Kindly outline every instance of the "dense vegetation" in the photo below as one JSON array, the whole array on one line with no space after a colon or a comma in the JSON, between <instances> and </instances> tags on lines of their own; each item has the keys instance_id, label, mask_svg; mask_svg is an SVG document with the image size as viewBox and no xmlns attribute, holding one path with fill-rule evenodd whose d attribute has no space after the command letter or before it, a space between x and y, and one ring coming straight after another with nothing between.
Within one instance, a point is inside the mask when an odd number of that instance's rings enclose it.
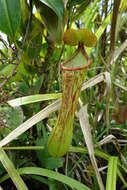
<instances>
[{"instance_id":1,"label":"dense vegetation","mask_svg":"<svg viewBox=\"0 0 127 190\"><path fill-rule=\"evenodd\" d=\"M0 103L0 188L4 190L12 190L16 189L21 190L49 190L68 190L72 189L83 190L105 190L127 189L127 102L127 15L127 0L121 0L27 0L0 0ZM66 112L69 108L59 110L63 91L62 86L64 82L62 77L61 64L74 54L77 49L78 43L81 48L85 48L86 61L91 60L91 64L84 75L84 79L78 103L75 107L74 124L72 117L73 129L73 135L71 145L64 156L54 157L49 154L47 144L49 135L52 129L56 124L58 118L66 116ZM78 32L67 33L66 38L63 34L71 28L76 29ZM69 137L65 135L64 143L66 142L70 143ZM68 100L73 106L73 102L66 93ZM81 41L81 36L85 34L80 31L87 31ZM66 107L66 103L62 101L62 105ZM57 140L54 139L57 148ZM77 57L76 61L81 58ZM94 43L95 47L91 47ZM69 89L73 88L73 84Z\"/></svg>"}]
</instances>

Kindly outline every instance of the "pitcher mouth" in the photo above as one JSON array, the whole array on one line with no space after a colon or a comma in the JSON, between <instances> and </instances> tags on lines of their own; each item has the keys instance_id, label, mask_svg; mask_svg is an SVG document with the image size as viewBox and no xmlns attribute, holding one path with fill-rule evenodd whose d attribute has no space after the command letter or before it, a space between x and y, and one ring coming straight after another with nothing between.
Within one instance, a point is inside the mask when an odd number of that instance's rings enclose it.
<instances>
[{"instance_id":1,"label":"pitcher mouth","mask_svg":"<svg viewBox=\"0 0 127 190\"><path fill-rule=\"evenodd\" d=\"M62 70L71 71L81 70L87 68L91 65L91 61L86 52L85 51L84 47L82 47L84 46L79 44L78 48L74 54L66 61L63 63L62 62L61 68ZM68 63L75 58L78 54L79 52L80 54L80 50L81 52L85 58L87 63L86 63L81 66L67 67L66 66L67 62Z\"/></svg>"}]
</instances>

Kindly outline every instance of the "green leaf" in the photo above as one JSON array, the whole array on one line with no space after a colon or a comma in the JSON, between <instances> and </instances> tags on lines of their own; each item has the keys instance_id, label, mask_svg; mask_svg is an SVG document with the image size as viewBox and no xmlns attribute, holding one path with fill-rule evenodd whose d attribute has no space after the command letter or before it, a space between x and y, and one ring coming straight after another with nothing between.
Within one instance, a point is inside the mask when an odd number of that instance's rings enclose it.
<instances>
[{"instance_id":1,"label":"green leaf","mask_svg":"<svg viewBox=\"0 0 127 190\"><path fill-rule=\"evenodd\" d=\"M62 167L62 158L55 158L49 155L48 150L46 145L48 140L48 136L46 133L45 139L43 136L41 139L37 139L36 144L36 145L40 147L41 146L45 146L45 149L43 150L36 150L37 156L42 166L46 168L47 169L52 169Z\"/></svg>"},{"instance_id":2,"label":"green leaf","mask_svg":"<svg viewBox=\"0 0 127 190\"><path fill-rule=\"evenodd\" d=\"M30 89L26 84L25 82L17 82L18 92L25 95L29 95ZM17 106L18 106L18 105L17 104Z\"/></svg>"},{"instance_id":3,"label":"green leaf","mask_svg":"<svg viewBox=\"0 0 127 190\"><path fill-rule=\"evenodd\" d=\"M0 174L1 176L4 172L5 174L5 170L1 162L0 163Z\"/></svg>"},{"instance_id":4,"label":"green leaf","mask_svg":"<svg viewBox=\"0 0 127 190\"><path fill-rule=\"evenodd\" d=\"M111 156L109 160L108 169L107 177L106 186L106 190L116 190L116 181L117 171L118 157Z\"/></svg>"},{"instance_id":5,"label":"green leaf","mask_svg":"<svg viewBox=\"0 0 127 190\"><path fill-rule=\"evenodd\" d=\"M86 22L85 26L88 30L89 29L91 28L91 24L96 12L97 12L97 10L101 2L100 0L95 0L92 5L92 6L88 11L84 20L85 24Z\"/></svg>"},{"instance_id":6,"label":"green leaf","mask_svg":"<svg viewBox=\"0 0 127 190\"><path fill-rule=\"evenodd\" d=\"M61 20L62 20L63 15L64 16L63 1L61 0L57 1L59 0L51 0L53 1L49 0L40 0L40 1L52 9Z\"/></svg>"},{"instance_id":7,"label":"green leaf","mask_svg":"<svg viewBox=\"0 0 127 190\"><path fill-rule=\"evenodd\" d=\"M17 109L10 109L10 112L9 110L8 114L10 117L10 119L8 119L8 124L10 128L11 126L11 129L14 129L20 125L23 121L23 114L21 110Z\"/></svg>"},{"instance_id":8,"label":"green leaf","mask_svg":"<svg viewBox=\"0 0 127 190\"><path fill-rule=\"evenodd\" d=\"M35 95L28 96L19 98L17 98L13 100L8 101L8 104L13 107L21 105L25 105L26 104L38 102L48 100L54 99L58 99L61 98L62 94L60 93L56 94L49 94Z\"/></svg>"},{"instance_id":9,"label":"green leaf","mask_svg":"<svg viewBox=\"0 0 127 190\"><path fill-rule=\"evenodd\" d=\"M98 39L100 38L108 24L110 23L111 19L111 13L107 15L107 16L101 25L98 29L95 34Z\"/></svg>"},{"instance_id":10,"label":"green leaf","mask_svg":"<svg viewBox=\"0 0 127 190\"><path fill-rule=\"evenodd\" d=\"M20 34L24 36L26 31L27 23L28 25L29 16L30 8L26 0L20 0L21 8L21 20L19 30ZM31 22L29 34L27 39L29 40L25 43L28 43L28 41L33 39L34 38L39 34L41 34L44 28L44 27L40 21L36 18L34 14L32 14L32 20Z\"/></svg>"},{"instance_id":11,"label":"green leaf","mask_svg":"<svg viewBox=\"0 0 127 190\"><path fill-rule=\"evenodd\" d=\"M70 152L80 153L84 154L88 154L88 149L85 147L78 147L70 146L69 151ZM106 160L109 160L110 156L107 154L103 152L96 149L95 148L94 153L95 155L102 158Z\"/></svg>"},{"instance_id":12,"label":"green leaf","mask_svg":"<svg viewBox=\"0 0 127 190\"><path fill-rule=\"evenodd\" d=\"M25 85L29 88L30 87L29 84L29 79L23 72L19 72L20 75L25 83Z\"/></svg>"},{"instance_id":13,"label":"green leaf","mask_svg":"<svg viewBox=\"0 0 127 190\"><path fill-rule=\"evenodd\" d=\"M30 59L34 59L38 57L40 53L42 42L42 34L40 33L37 35L32 39L30 41L28 45L28 49L27 50L28 56Z\"/></svg>"},{"instance_id":14,"label":"green leaf","mask_svg":"<svg viewBox=\"0 0 127 190\"><path fill-rule=\"evenodd\" d=\"M35 0L35 4L38 10L39 11L43 21L50 35L51 40L56 41L61 41L63 35L64 21L64 4L62 0L51 0L53 1L47 0L39 0L41 1Z\"/></svg>"},{"instance_id":15,"label":"green leaf","mask_svg":"<svg viewBox=\"0 0 127 190\"><path fill-rule=\"evenodd\" d=\"M42 74L39 78L38 76L36 83L34 85L34 92L35 94L39 93L39 91L42 85L43 81L43 77Z\"/></svg>"},{"instance_id":16,"label":"green leaf","mask_svg":"<svg viewBox=\"0 0 127 190\"><path fill-rule=\"evenodd\" d=\"M72 9L73 5L74 6L76 6L76 11L74 13L72 16L72 21L74 22L76 20L80 19L82 15L83 17L84 13L84 12L87 7L91 2L90 0L84 0L86 1L82 0L75 0L77 1L72 1L70 8ZM75 5L79 5L80 6L77 6Z\"/></svg>"},{"instance_id":17,"label":"green leaf","mask_svg":"<svg viewBox=\"0 0 127 190\"><path fill-rule=\"evenodd\" d=\"M36 175L45 176L59 181L68 185L73 188L77 189L78 190L90 190L90 188L89 188L83 184L69 177L59 173L60 172L55 172L50 170L37 167L24 167L26 168L21 168L16 170L18 171L20 175L29 174L31 175L32 174ZM9 178L9 176L7 175L3 176L5 177L0 178L0 182L1 182Z\"/></svg>"},{"instance_id":18,"label":"green leaf","mask_svg":"<svg viewBox=\"0 0 127 190\"><path fill-rule=\"evenodd\" d=\"M19 109L21 108L17 108L13 109L15 108L5 107L0 107L0 112L2 112L6 114L3 116L7 123L9 127L9 129L12 129L10 130L14 129L20 125L23 121L23 114L22 110Z\"/></svg>"},{"instance_id":19,"label":"green leaf","mask_svg":"<svg viewBox=\"0 0 127 190\"><path fill-rule=\"evenodd\" d=\"M125 12L127 9L127 1L125 0L121 0L120 7L119 6L120 12Z\"/></svg>"},{"instance_id":20,"label":"green leaf","mask_svg":"<svg viewBox=\"0 0 127 190\"><path fill-rule=\"evenodd\" d=\"M8 177L10 176L18 190L28 190L28 189L20 176L18 172L15 168L5 152L1 147L0 152L0 160L2 163L4 167L7 171L9 176Z\"/></svg>"},{"instance_id":21,"label":"green leaf","mask_svg":"<svg viewBox=\"0 0 127 190\"><path fill-rule=\"evenodd\" d=\"M111 17L112 13L109 13L105 19L104 20L100 27L98 28L95 34L98 40L100 38L104 31L111 21ZM92 48L88 48L90 49L87 49L87 53L89 56L92 50Z\"/></svg>"},{"instance_id":22,"label":"green leaf","mask_svg":"<svg viewBox=\"0 0 127 190\"><path fill-rule=\"evenodd\" d=\"M0 30L4 33L10 37L11 37L12 40L14 40L14 37L17 29L19 25L21 14L20 4L20 0L0 0Z\"/></svg>"}]
</instances>

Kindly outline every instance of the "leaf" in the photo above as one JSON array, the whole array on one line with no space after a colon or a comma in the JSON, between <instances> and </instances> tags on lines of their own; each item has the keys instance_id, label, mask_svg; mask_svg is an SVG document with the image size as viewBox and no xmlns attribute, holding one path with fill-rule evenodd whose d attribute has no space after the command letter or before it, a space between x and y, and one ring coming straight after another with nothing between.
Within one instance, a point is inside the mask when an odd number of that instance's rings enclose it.
<instances>
[{"instance_id":1,"label":"leaf","mask_svg":"<svg viewBox=\"0 0 127 190\"><path fill-rule=\"evenodd\" d=\"M79 118L80 124L83 134L88 150L91 162L95 172L97 179L100 189L104 190L104 187L102 179L100 174L98 168L95 156L94 155L94 148L92 140L92 135L90 130L90 126L88 118L87 107L87 105L86 105L82 107L81 108L79 112Z\"/></svg>"},{"instance_id":2,"label":"leaf","mask_svg":"<svg viewBox=\"0 0 127 190\"><path fill-rule=\"evenodd\" d=\"M34 59L38 57L40 53L42 42L42 34L40 33L37 35L31 40L30 41L28 45L27 53L29 58L32 59Z\"/></svg>"},{"instance_id":3,"label":"leaf","mask_svg":"<svg viewBox=\"0 0 127 190\"><path fill-rule=\"evenodd\" d=\"M95 34L97 37L99 39L103 33L108 24L110 23L111 19L111 14L112 13L108 14L106 18L105 18L103 22L96 32Z\"/></svg>"},{"instance_id":4,"label":"leaf","mask_svg":"<svg viewBox=\"0 0 127 190\"><path fill-rule=\"evenodd\" d=\"M1 147L7 144L13 140L17 137L22 134L27 130L33 126L40 121L44 119L49 116L52 112L57 111L60 106L61 102L62 101L58 100L56 101L50 105L46 107L42 110L26 121L18 127L15 129L8 135L2 140L0 142L0 147Z\"/></svg>"},{"instance_id":5,"label":"leaf","mask_svg":"<svg viewBox=\"0 0 127 190\"><path fill-rule=\"evenodd\" d=\"M23 74L27 76L28 74L25 69L23 63L24 62L21 62L18 67L17 70L17 74L9 79L9 82L16 82L22 79L21 75L18 73L22 73L20 72L25 73ZM2 74L6 77L12 72L15 66L14 64L7 64L9 63L6 64L2 65L4 66L0 65L0 71L3 71L1 72L0 72L0 76L1 78Z\"/></svg>"},{"instance_id":6,"label":"leaf","mask_svg":"<svg viewBox=\"0 0 127 190\"><path fill-rule=\"evenodd\" d=\"M30 87L29 84L29 80L27 76L22 72L19 72L19 74L20 74L22 78L25 83L25 85L29 88Z\"/></svg>"},{"instance_id":7,"label":"leaf","mask_svg":"<svg viewBox=\"0 0 127 190\"><path fill-rule=\"evenodd\" d=\"M24 167L26 168L21 168L16 170L18 171L20 175L28 174L32 174L36 175L45 176L59 181L68 185L73 188L77 189L78 190L90 190L90 188L89 188L83 184L69 177L59 173L60 172L55 172L50 170L37 167ZM6 174L4 177L0 179L0 182L9 178L8 174L7 176Z\"/></svg>"},{"instance_id":8,"label":"leaf","mask_svg":"<svg viewBox=\"0 0 127 190\"><path fill-rule=\"evenodd\" d=\"M10 37L11 37L12 40L14 40L14 37L17 29L19 25L21 14L20 4L20 0L0 0L0 30L4 33Z\"/></svg>"},{"instance_id":9,"label":"leaf","mask_svg":"<svg viewBox=\"0 0 127 190\"><path fill-rule=\"evenodd\" d=\"M15 129L17 127L23 122L23 115L22 110L19 109L21 108L17 109L19 108L15 109L11 109L8 111L8 115L10 116L8 120L8 124L10 128L11 126L11 129Z\"/></svg>"},{"instance_id":10,"label":"leaf","mask_svg":"<svg viewBox=\"0 0 127 190\"><path fill-rule=\"evenodd\" d=\"M20 176L18 172L15 168L12 163L3 149L0 149L0 160L2 163L4 167L7 171L9 176L10 176L18 190L28 190L28 189Z\"/></svg>"},{"instance_id":11,"label":"leaf","mask_svg":"<svg viewBox=\"0 0 127 190\"><path fill-rule=\"evenodd\" d=\"M51 0L53 1L45 0L39 0L41 1L35 0L35 4L37 8L38 12L39 11L43 21L46 27L48 32L49 32L50 38L53 41L58 41L58 42L62 40L64 24L64 4L62 0Z\"/></svg>"},{"instance_id":12,"label":"leaf","mask_svg":"<svg viewBox=\"0 0 127 190\"><path fill-rule=\"evenodd\" d=\"M46 145L47 143L48 137L46 134L46 138L37 139L36 144L38 146L45 146L45 149L43 150L36 150L37 156L41 164L41 165L47 169L52 169L62 167L62 158L55 158L49 155L48 150Z\"/></svg>"},{"instance_id":13,"label":"leaf","mask_svg":"<svg viewBox=\"0 0 127 190\"><path fill-rule=\"evenodd\" d=\"M107 177L106 186L106 190L116 190L116 181L117 171L117 167L118 157L112 156L111 156L109 160L108 169Z\"/></svg>"},{"instance_id":14,"label":"leaf","mask_svg":"<svg viewBox=\"0 0 127 190\"><path fill-rule=\"evenodd\" d=\"M39 91L42 85L43 81L43 77L42 74L39 78L38 76L36 83L34 85L34 92L35 94L39 93Z\"/></svg>"},{"instance_id":15,"label":"leaf","mask_svg":"<svg viewBox=\"0 0 127 190\"><path fill-rule=\"evenodd\" d=\"M56 94L44 94L40 95L42 94L28 96L19 98L17 98L13 100L8 101L8 104L13 107L21 105L25 105L26 104L38 102L48 100L54 99L58 99L61 98L62 94L60 93Z\"/></svg>"},{"instance_id":16,"label":"leaf","mask_svg":"<svg viewBox=\"0 0 127 190\"><path fill-rule=\"evenodd\" d=\"M127 9L127 1L125 0L121 0L120 7L119 6L120 12L125 12Z\"/></svg>"},{"instance_id":17,"label":"leaf","mask_svg":"<svg viewBox=\"0 0 127 190\"><path fill-rule=\"evenodd\" d=\"M25 95L28 95L30 91L30 89L26 84L25 82L17 82L18 92Z\"/></svg>"},{"instance_id":18,"label":"leaf","mask_svg":"<svg viewBox=\"0 0 127 190\"><path fill-rule=\"evenodd\" d=\"M60 19L62 20L64 16L64 9L62 8L64 8L63 4L64 5L62 0L57 1L59 0L51 0L53 1L49 0L39 0L47 6L51 8L56 14L59 18Z\"/></svg>"},{"instance_id":19,"label":"leaf","mask_svg":"<svg viewBox=\"0 0 127 190\"><path fill-rule=\"evenodd\" d=\"M30 8L26 0L20 0L21 8L21 21L20 23L19 32L22 33L20 34L24 36L26 31L27 23L28 25L29 16ZM40 20L36 18L34 14L32 14L32 19L30 27L30 29L28 37L28 41L33 39L34 38L39 34L41 34L44 28L43 24L39 21Z\"/></svg>"},{"instance_id":20,"label":"leaf","mask_svg":"<svg viewBox=\"0 0 127 190\"><path fill-rule=\"evenodd\" d=\"M23 122L23 114L22 110L18 107L14 109L13 107L13 109L9 107L0 107L0 112L1 112L5 113L4 118L6 121L9 127L9 129L12 129L10 130L14 129Z\"/></svg>"},{"instance_id":21,"label":"leaf","mask_svg":"<svg viewBox=\"0 0 127 190\"><path fill-rule=\"evenodd\" d=\"M95 0L92 5L92 6L88 11L84 20L85 24L85 26L88 30L89 29L91 28L91 24L94 17L101 2L100 0Z\"/></svg>"},{"instance_id":22,"label":"leaf","mask_svg":"<svg viewBox=\"0 0 127 190\"><path fill-rule=\"evenodd\" d=\"M74 5L75 7L76 6L76 11L74 13L72 16L72 20L74 23L75 20L79 20L81 17L82 15L83 17L84 13L85 10L91 2L90 0L84 0L86 1L82 0L77 0L75 1L71 1L73 2L69 4L72 4L70 6L71 10ZM75 5L79 5L80 6L77 6Z\"/></svg>"}]
</instances>

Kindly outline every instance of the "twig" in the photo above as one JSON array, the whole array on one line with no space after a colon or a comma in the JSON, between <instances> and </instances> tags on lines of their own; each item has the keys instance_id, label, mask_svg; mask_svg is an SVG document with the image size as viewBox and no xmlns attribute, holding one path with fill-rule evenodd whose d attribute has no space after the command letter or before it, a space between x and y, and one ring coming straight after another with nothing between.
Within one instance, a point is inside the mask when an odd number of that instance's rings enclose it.
<instances>
[{"instance_id":1,"label":"twig","mask_svg":"<svg viewBox=\"0 0 127 190\"><path fill-rule=\"evenodd\" d=\"M17 59L18 59L17 63L12 71L6 78L0 86L1 89L8 81L11 77L15 75L16 71L17 68L21 61L23 52L27 38L29 33L31 21L32 21L32 0L30 0L30 12L27 26L26 31L23 42L22 46L20 50L20 53Z\"/></svg>"}]
</instances>

